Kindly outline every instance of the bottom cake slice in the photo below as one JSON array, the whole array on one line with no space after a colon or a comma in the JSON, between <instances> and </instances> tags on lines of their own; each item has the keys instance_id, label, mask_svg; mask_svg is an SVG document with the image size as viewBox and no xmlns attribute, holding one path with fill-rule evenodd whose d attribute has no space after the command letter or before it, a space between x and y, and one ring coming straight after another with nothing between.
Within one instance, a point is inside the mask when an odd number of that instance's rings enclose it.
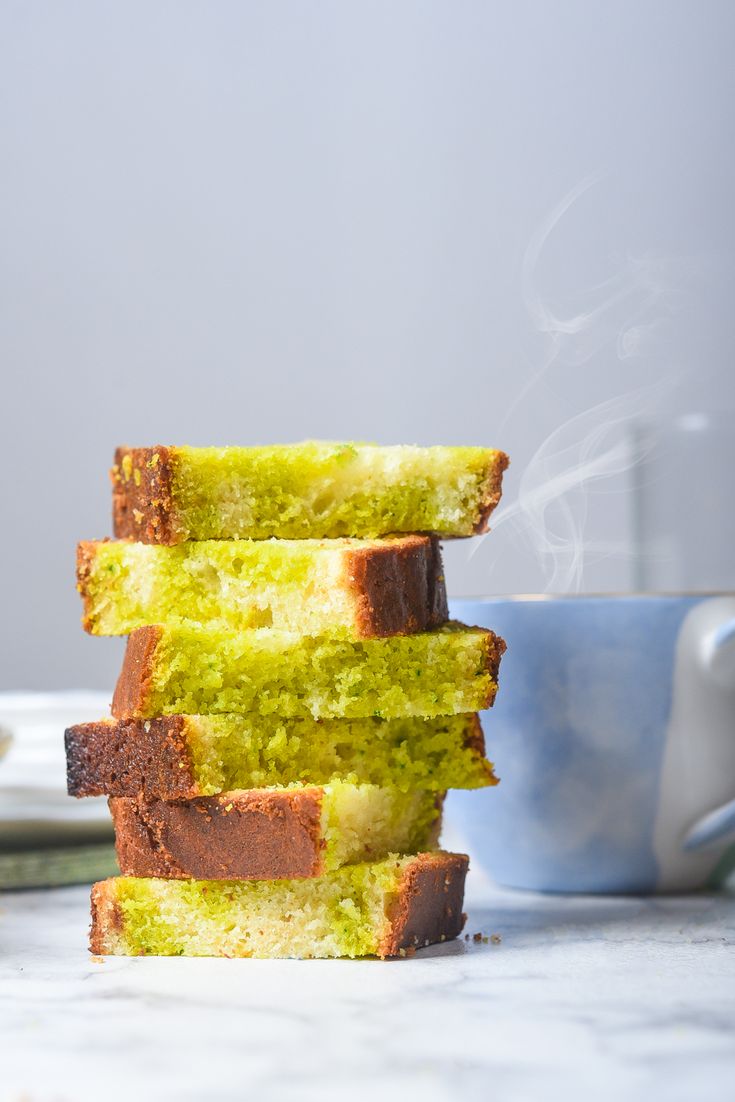
<instances>
[{"instance_id":1,"label":"bottom cake slice","mask_svg":"<svg viewBox=\"0 0 735 1102\"><path fill-rule=\"evenodd\" d=\"M118 861L123 874L136 877L273 880L320 876L345 864L380 860L390 854L404 854L433 848L438 840L442 794L415 791L406 793L394 788L336 782L323 786L296 786L235 791L186 801L115 797L109 800L115 830Z\"/></svg>"},{"instance_id":2,"label":"bottom cake slice","mask_svg":"<svg viewBox=\"0 0 735 1102\"><path fill-rule=\"evenodd\" d=\"M373 955L383 958L401 956L419 947L455 938L463 927L462 901L468 857L440 851L343 867L320 878L305 880L254 881L171 880L124 877L109 879L93 885L90 948L94 954L290 958L360 957Z\"/></svg>"}]
</instances>

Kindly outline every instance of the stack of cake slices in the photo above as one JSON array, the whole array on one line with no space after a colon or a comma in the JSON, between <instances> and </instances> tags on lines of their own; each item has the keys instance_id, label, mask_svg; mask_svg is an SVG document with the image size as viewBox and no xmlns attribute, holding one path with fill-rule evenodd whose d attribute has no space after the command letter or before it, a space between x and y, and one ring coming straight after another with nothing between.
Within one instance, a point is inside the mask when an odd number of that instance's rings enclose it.
<instances>
[{"instance_id":1,"label":"stack of cake slices","mask_svg":"<svg viewBox=\"0 0 735 1102\"><path fill-rule=\"evenodd\" d=\"M477 713L493 703L503 642L491 632L448 622L439 539L482 532L497 501L507 460L502 452L470 447L413 447L309 443L259 448L128 448L117 451L112 473L115 540L79 544L77 574L88 632L130 636L109 719L72 726L66 733L69 793L76 796L108 795L122 875L93 886L91 948L94 953L271 957L397 957L460 933L467 857L437 849L443 797L447 789L495 785Z\"/></svg>"}]
</instances>

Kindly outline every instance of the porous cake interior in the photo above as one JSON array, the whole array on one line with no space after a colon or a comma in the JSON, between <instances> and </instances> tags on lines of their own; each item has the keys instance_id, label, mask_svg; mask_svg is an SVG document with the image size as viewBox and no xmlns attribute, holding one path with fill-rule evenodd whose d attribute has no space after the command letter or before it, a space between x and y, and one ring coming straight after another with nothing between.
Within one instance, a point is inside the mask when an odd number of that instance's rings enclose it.
<instances>
[{"instance_id":1,"label":"porous cake interior","mask_svg":"<svg viewBox=\"0 0 735 1102\"><path fill-rule=\"evenodd\" d=\"M313 638L264 628L241 633L224 633L209 629L161 628L140 714L147 717L161 714L211 712L220 713L253 711L265 715L359 718L372 715L387 718L422 715L435 716L480 710L488 705L496 689L487 662L488 648L494 646L494 636L483 631L451 624L434 631L390 638L352 641L330 637Z\"/></svg>"},{"instance_id":2,"label":"porous cake interior","mask_svg":"<svg viewBox=\"0 0 735 1102\"><path fill-rule=\"evenodd\" d=\"M104 951L123 954L254 957L357 957L377 953L386 925L386 906L399 886L402 871L413 858L409 857L372 864L350 865L317 879L268 881L214 881L149 879L122 877L102 883L96 888L98 919L107 930Z\"/></svg>"},{"instance_id":3,"label":"porous cake interior","mask_svg":"<svg viewBox=\"0 0 735 1102\"><path fill-rule=\"evenodd\" d=\"M286 722L279 716L212 715L189 717L186 730L193 771L201 795L212 795L225 790L285 785L294 782L322 785L334 780L396 787L405 792L415 788L434 792L452 788L479 788L496 782L490 765L478 750L465 744L474 718L461 715L429 719L417 718L386 720L371 718L352 720L293 720Z\"/></svg>"},{"instance_id":4,"label":"porous cake interior","mask_svg":"<svg viewBox=\"0 0 735 1102\"><path fill-rule=\"evenodd\" d=\"M345 549L366 544L345 539L336 545L317 540L291 541L210 540L167 547L124 541L97 543L85 564L86 625L94 634L126 634L142 625L159 622L179 626L207 623L224 631L272 626L310 635L349 629L355 620L355 601L342 579Z\"/></svg>"},{"instance_id":5,"label":"porous cake interior","mask_svg":"<svg viewBox=\"0 0 735 1102\"><path fill-rule=\"evenodd\" d=\"M327 872L346 864L376 860L390 853L407 853L430 850L437 843L440 824L440 801L436 794L418 791L401 792L394 788L336 782L325 787L322 803L322 831L325 842L324 865Z\"/></svg>"},{"instance_id":6,"label":"porous cake interior","mask_svg":"<svg viewBox=\"0 0 735 1102\"><path fill-rule=\"evenodd\" d=\"M497 476L498 452L476 447L423 448L412 446L377 447L372 445L305 443L294 447L230 448L176 448L172 474L174 495L183 526L201 538L244 535L260 538L275 534L289 539L307 536L335 537L357 535L367 538L394 532L426 531L471 535L480 518L480 502Z\"/></svg>"}]
</instances>

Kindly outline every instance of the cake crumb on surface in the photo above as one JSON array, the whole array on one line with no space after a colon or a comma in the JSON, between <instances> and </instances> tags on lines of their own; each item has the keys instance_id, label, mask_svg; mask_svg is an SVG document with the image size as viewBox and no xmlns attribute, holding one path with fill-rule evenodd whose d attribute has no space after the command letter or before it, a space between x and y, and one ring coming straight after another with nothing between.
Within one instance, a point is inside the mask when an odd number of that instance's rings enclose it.
<instances>
[{"instance_id":1,"label":"cake crumb on surface","mask_svg":"<svg viewBox=\"0 0 735 1102\"><path fill-rule=\"evenodd\" d=\"M472 941L475 943L490 944L488 943L499 944L503 941L501 935L495 933L488 936L483 933L478 931L472 935ZM469 941L470 935L465 935L465 941Z\"/></svg>"}]
</instances>

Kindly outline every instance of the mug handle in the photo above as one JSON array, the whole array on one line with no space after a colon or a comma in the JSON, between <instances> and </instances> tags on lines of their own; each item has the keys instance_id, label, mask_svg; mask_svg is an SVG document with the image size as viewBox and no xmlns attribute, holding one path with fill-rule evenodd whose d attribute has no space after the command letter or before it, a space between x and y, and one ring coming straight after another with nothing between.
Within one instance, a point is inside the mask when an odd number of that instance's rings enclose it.
<instances>
[{"instance_id":1,"label":"mug handle","mask_svg":"<svg viewBox=\"0 0 735 1102\"><path fill-rule=\"evenodd\" d=\"M706 637L703 644L703 659L713 678L724 688L735 688L735 620L730 620L719 626ZM735 798L703 816L689 828L682 842L682 848L686 851L696 851L735 833Z\"/></svg>"},{"instance_id":2,"label":"mug handle","mask_svg":"<svg viewBox=\"0 0 735 1102\"><path fill-rule=\"evenodd\" d=\"M735 798L699 819L689 830L682 841L682 849L687 852L696 851L724 838L731 833L735 834Z\"/></svg>"},{"instance_id":3,"label":"mug handle","mask_svg":"<svg viewBox=\"0 0 735 1102\"><path fill-rule=\"evenodd\" d=\"M735 688L735 618L722 624L703 639L703 657L704 663L715 680L726 688Z\"/></svg>"}]
</instances>

